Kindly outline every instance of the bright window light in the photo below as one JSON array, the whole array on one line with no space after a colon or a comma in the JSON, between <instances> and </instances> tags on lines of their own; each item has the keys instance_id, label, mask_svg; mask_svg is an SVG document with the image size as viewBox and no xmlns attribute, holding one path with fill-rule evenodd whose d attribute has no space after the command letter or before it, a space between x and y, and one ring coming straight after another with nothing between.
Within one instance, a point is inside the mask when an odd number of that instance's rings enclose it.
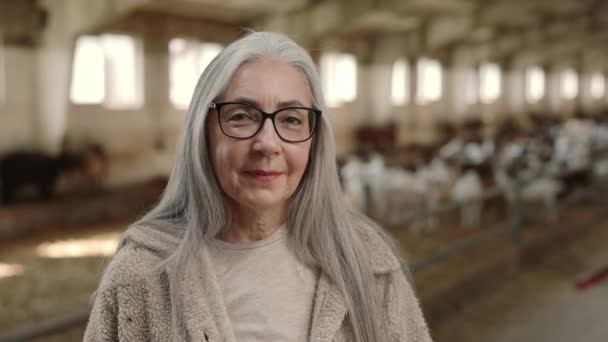
<instances>
[{"instance_id":1,"label":"bright window light","mask_svg":"<svg viewBox=\"0 0 608 342\"><path fill-rule=\"evenodd\" d=\"M220 53L223 48L223 46L219 44L211 43L202 43L200 47L200 68L201 72L205 70L212 60Z\"/></svg>"},{"instance_id":2,"label":"bright window light","mask_svg":"<svg viewBox=\"0 0 608 342\"><path fill-rule=\"evenodd\" d=\"M139 80L138 63L136 42L134 38L124 35L102 35L101 40L105 56L106 76L106 92L107 96L105 102L109 107L116 108L139 107L143 101L143 96L140 91L142 82Z\"/></svg>"},{"instance_id":3,"label":"bright window light","mask_svg":"<svg viewBox=\"0 0 608 342\"><path fill-rule=\"evenodd\" d=\"M72 102L78 104L97 104L102 103L105 97L104 51L97 38L93 36L81 36L76 40L75 53L73 67L73 74L70 92L70 97Z\"/></svg>"},{"instance_id":4,"label":"bright window light","mask_svg":"<svg viewBox=\"0 0 608 342\"><path fill-rule=\"evenodd\" d=\"M169 43L170 65L170 101L177 107L182 109L187 107L190 101L195 87L200 75L209 64L220 52L223 48L221 44L207 43L201 43L195 40L191 40L180 38L173 38Z\"/></svg>"},{"instance_id":5,"label":"bright window light","mask_svg":"<svg viewBox=\"0 0 608 342\"><path fill-rule=\"evenodd\" d=\"M442 73L441 64L436 60L426 58L422 57L418 62L417 66L418 70L417 87L417 93L416 95L417 103L424 104L439 100L442 95Z\"/></svg>"},{"instance_id":6,"label":"bright window light","mask_svg":"<svg viewBox=\"0 0 608 342\"><path fill-rule=\"evenodd\" d=\"M345 102L350 102L356 100L357 68L357 64L355 56L351 54L342 54L340 58L337 66L338 82L338 86L340 98Z\"/></svg>"},{"instance_id":7,"label":"bright window light","mask_svg":"<svg viewBox=\"0 0 608 342\"><path fill-rule=\"evenodd\" d=\"M561 77L561 93L563 98L570 100L574 99L578 94L578 76L576 72L571 69L567 69L562 72Z\"/></svg>"},{"instance_id":8,"label":"bright window light","mask_svg":"<svg viewBox=\"0 0 608 342\"><path fill-rule=\"evenodd\" d=\"M0 262L0 279L5 278L11 277L18 276L22 275L24 272L24 268L22 265L18 264L9 264Z\"/></svg>"},{"instance_id":9,"label":"bright window light","mask_svg":"<svg viewBox=\"0 0 608 342\"><path fill-rule=\"evenodd\" d=\"M326 98L327 106L332 107L336 107L341 105L342 103L337 90L337 65L339 58L339 54L331 53L326 53L321 56L320 63L320 75L322 83L322 87Z\"/></svg>"},{"instance_id":10,"label":"bright window light","mask_svg":"<svg viewBox=\"0 0 608 342\"><path fill-rule=\"evenodd\" d=\"M391 92L392 104L395 106L402 106L409 103L409 86L408 81L410 76L409 73L409 65L405 59L399 59L393 64L392 77Z\"/></svg>"},{"instance_id":11,"label":"bright window light","mask_svg":"<svg viewBox=\"0 0 608 342\"><path fill-rule=\"evenodd\" d=\"M50 242L40 244L36 249L36 254L39 256L49 258L76 258L98 256L112 256L116 250L119 239L118 235L105 238L78 239Z\"/></svg>"},{"instance_id":12,"label":"bright window light","mask_svg":"<svg viewBox=\"0 0 608 342\"><path fill-rule=\"evenodd\" d=\"M479 87L480 95L480 101L487 104L492 103L496 101L500 95L501 91L501 72L500 68L497 64L489 63L485 63L480 66L480 89Z\"/></svg>"},{"instance_id":13,"label":"bright window light","mask_svg":"<svg viewBox=\"0 0 608 342\"><path fill-rule=\"evenodd\" d=\"M331 53L326 53L322 55L320 62L321 68L321 75L322 83L328 106L333 107L341 106L346 102L350 102L355 100L357 95L357 64L355 56L351 54Z\"/></svg>"},{"instance_id":14,"label":"bright window light","mask_svg":"<svg viewBox=\"0 0 608 342\"><path fill-rule=\"evenodd\" d=\"M605 94L605 82L606 82L605 78L603 74L598 72L596 72L591 75L590 84L590 92L591 96L593 99L597 99L602 98Z\"/></svg>"},{"instance_id":15,"label":"bright window light","mask_svg":"<svg viewBox=\"0 0 608 342\"><path fill-rule=\"evenodd\" d=\"M197 58L197 46L196 42L186 40L179 38L174 38L169 42L170 60L170 99L173 104L178 107L183 108L187 107L192 96L199 74L199 70Z\"/></svg>"},{"instance_id":16,"label":"bright window light","mask_svg":"<svg viewBox=\"0 0 608 342\"><path fill-rule=\"evenodd\" d=\"M135 39L127 35L118 35L113 34L97 36L82 36L77 39L73 67L73 73L70 91L70 98L73 103L80 104L104 104L112 108L127 108L140 106L143 102L143 87L142 74L139 69L141 66L138 46Z\"/></svg>"},{"instance_id":17,"label":"bright window light","mask_svg":"<svg viewBox=\"0 0 608 342\"><path fill-rule=\"evenodd\" d=\"M526 97L528 101L532 103L537 102L544 96L545 90L545 76L544 72L540 67L536 66L532 66L527 69L525 74L526 80L525 79L526 89Z\"/></svg>"}]
</instances>

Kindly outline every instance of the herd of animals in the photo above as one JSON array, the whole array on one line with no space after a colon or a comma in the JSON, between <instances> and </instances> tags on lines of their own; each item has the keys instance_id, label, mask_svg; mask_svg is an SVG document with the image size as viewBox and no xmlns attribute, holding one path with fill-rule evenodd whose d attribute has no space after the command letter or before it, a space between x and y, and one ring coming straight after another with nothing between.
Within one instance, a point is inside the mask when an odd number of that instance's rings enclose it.
<instances>
[{"instance_id":1,"label":"herd of animals","mask_svg":"<svg viewBox=\"0 0 608 342\"><path fill-rule=\"evenodd\" d=\"M460 224L464 227L474 227L480 224L485 199L498 192L511 210L515 203L535 203L541 205L547 221L557 219L557 199L608 174L608 116L585 117L581 115L563 121L530 116L525 126L511 119L489 133L479 121L473 121L456 132L451 128L445 130L444 139L435 148L421 147L379 152L368 149L339 160L341 180L345 198L351 205L387 225L411 221L410 228L416 232L433 230L438 225L438 215L433 214L445 206L458 206L460 214ZM89 192L101 189L108 167L108 159L103 147L97 144L82 145L78 148L69 148L64 144L62 152L55 156L31 150L11 151L0 155L0 205L31 200L50 200L58 193Z\"/></svg>"},{"instance_id":2,"label":"herd of animals","mask_svg":"<svg viewBox=\"0 0 608 342\"><path fill-rule=\"evenodd\" d=\"M361 153L351 155L339 162L340 176L346 199L354 207L365 212L386 225L406 224L414 234L432 230L438 225L440 208L458 208L461 227L476 227L480 225L484 208L490 198L500 198L507 213L522 205L534 204L545 221L555 221L558 216L557 206L559 198L575 192L608 175L608 115L585 116L580 114L566 120L551 119L541 116L529 116L520 121L512 120L506 121L489 134L481 121L471 121L457 132L450 128L450 134L435 148L415 148L386 150L382 153L368 149Z\"/></svg>"},{"instance_id":3,"label":"herd of animals","mask_svg":"<svg viewBox=\"0 0 608 342\"><path fill-rule=\"evenodd\" d=\"M0 155L0 204L9 205L17 202L40 201L47 201L51 199L58 193L89 192L101 189L103 180L107 173L108 161L104 148L97 144L87 144L77 148L70 148L65 143L59 155L52 155L40 151L30 150L13 150Z\"/></svg>"}]
</instances>

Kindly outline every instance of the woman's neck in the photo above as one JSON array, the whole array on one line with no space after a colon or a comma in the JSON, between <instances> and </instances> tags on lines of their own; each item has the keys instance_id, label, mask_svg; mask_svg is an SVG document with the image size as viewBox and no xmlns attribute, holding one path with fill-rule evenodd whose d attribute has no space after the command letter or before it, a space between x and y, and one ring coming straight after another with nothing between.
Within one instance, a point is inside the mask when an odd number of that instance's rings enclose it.
<instances>
[{"instance_id":1,"label":"woman's neck","mask_svg":"<svg viewBox=\"0 0 608 342\"><path fill-rule=\"evenodd\" d=\"M223 231L218 234L217 238L223 241L231 243L244 243L262 240L271 235L285 222L286 209L282 206L277 208L261 209L241 208L231 208L231 220L230 225L226 227Z\"/></svg>"}]
</instances>

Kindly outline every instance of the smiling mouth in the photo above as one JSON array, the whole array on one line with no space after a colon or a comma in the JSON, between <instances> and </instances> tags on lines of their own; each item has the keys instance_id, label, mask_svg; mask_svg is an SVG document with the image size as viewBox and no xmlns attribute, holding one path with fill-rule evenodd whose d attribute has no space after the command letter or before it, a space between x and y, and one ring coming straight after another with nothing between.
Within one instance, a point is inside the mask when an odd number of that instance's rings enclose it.
<instances>
[{"instance_id":1,"label":"smiling mouth","mask_svg":"<svg viewBox=\"0 0 608 342\"><path fill-rule=\"evenodd\" d=\"M276 171L272 170L253 170L249 171L246 171L245 174L253 178L254 180L262 182L270 182L274 180L283 174L283 172Z\"/></svg>"},{"instance_id":2,"label":"smiling mouth","mask_svg":"<svg viewBox=\"0 0 608 342\"><path fill-rule=\"evenodd\" d=\"M282 172L271 170L251 170L253 171L248 171L246 172L255 175L269 176L278 175L282 174Z\"/></svg>"}]
</instances>

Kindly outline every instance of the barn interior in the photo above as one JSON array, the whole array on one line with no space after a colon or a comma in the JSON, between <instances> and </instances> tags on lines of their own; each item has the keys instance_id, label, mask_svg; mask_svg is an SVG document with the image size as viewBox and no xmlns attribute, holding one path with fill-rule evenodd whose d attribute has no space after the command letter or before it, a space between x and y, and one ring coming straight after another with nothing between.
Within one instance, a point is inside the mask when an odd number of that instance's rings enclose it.
<instances>
[{"instance_id":1,"label":"barn interior","mask_svg":"<svg viewBox=\"0 0 608 342\"><path fill-rule=\"evenodd\" d=\"M326 104L322 114L332 124L344 201L380 223L396 239L411 270L414 284L435 341L607 341L608 329L604 318L608 311L608 217L604 208L608 193L608 2L599 0L4 0L0 0L0 341L81 341L89 313L89 300L124 230L158 201L170 176L179 139L199 75L224 47L250 30L283 32L309 51L319 71Z\"/></svg>"}]
</instances>

